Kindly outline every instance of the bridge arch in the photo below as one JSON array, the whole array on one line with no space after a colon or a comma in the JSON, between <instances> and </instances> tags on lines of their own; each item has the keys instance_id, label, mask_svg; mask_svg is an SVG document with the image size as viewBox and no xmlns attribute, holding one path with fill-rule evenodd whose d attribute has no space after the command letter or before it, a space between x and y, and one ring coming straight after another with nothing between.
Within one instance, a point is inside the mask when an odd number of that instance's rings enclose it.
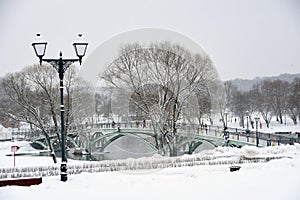
<instances>
[{"instance_id":1,"label":"bridge arch","mask_svg":"<svg viewBox=\"0 0 300 200\"><path fill-rule=\"evenodd\" d=\"M136 138L140 140L140 141L144 143L152 149L156 151L158 151L158 148L152 143L144 138L145 137L140 136L140 134L148 136L152 136L154 135L149 133L143 132L130 132L116 131L114 132L108 133L104 135L102 135L98 137L93 141L91 142L91 146L95 148L95 147L98 142L106 139L101 146L100 149L102 151L108 146L118 139L125 136Z\"/></svg>"}]
</instances>

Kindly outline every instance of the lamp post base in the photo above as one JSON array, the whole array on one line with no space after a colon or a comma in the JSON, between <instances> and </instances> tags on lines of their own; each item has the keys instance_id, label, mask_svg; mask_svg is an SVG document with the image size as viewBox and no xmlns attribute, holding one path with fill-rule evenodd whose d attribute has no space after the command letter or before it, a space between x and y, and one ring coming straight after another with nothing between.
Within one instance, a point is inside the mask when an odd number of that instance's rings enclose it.
<instances>
[{"instance_id":1,"label":"lamp post base","mask_svg":"<svg viewBox=\"0 0 300 200\"><path fill-rule=\"evenodd\" d=\"M61 174L61 181L66 182L68 178L67 177L67 164L66 163L62 163L60 168L61 172L60 176Z\"/></svg>"}]
</instances>

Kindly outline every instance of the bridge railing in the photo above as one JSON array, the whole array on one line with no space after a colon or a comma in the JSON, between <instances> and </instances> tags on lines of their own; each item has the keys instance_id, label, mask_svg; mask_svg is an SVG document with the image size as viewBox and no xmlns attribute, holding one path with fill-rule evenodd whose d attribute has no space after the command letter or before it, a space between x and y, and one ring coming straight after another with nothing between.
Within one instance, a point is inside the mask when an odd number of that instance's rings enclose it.
<instances>
[{"instance_id":1,"label":"bridge railing","mask_svg":"<svg viewBox=\"0 0 300 200\"><path fill-rule=\"evenodd\" d=\"M229 134L227 136L229 140L233 140L245 142L250 143L256 145L258 140L259 147L260 146L273 146L283 144L289 144L293 146L294 142L299 142L299 138L295 135L289 134L284 135L269 133L258 132L249 130L234 128L227 128L226 132ZM219 126L207 126L202 129L199 133L211 136L218 137L225 137L226 134L224 134L224 128Z\"/></svg>"},{"instance_id":2,"label":"bridge railing","mask_svg":"<svg viewBox=\"0 0 300 200\"><path fill-rule=\"evenodd\" d=\"M138 121L134 122L105 122L90 124L85 124L73 126L70 127L70 130L84 129L89 128L98 128L102 129L108 128L106 129L115 128L135 128L145 128L152 129L152 124L148 122L145 122Z\"/></svg>"}]
</instances>

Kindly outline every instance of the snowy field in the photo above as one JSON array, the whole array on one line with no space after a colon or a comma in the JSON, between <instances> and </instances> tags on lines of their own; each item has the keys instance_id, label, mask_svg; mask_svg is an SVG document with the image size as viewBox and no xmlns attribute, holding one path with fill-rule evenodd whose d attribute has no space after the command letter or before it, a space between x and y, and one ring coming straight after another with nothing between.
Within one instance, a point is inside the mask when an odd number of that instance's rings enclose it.
<instances>
[{"instance_id":1,"label":"snowy field","mask_svg":"<svg viewBox=\"0 0 300 200\"><path fill-rule=\"evenodd\" d=\"M73 199L131 199L129 200L142 199L206 199L256 199L300 200L300 192L299 188L300 184L300 144L292 146L278 146L262 148L250 147L244 147L240 149L221 147L194 155L183 157L194 157L207 155L222 156L233 156L240 155L261 157L266 156L285 157L280 159L272 160L266 163L256 163L238 164L242 167L239 171L233 172L229 171L229 165L205 165L201 166L146 170L93 173L84 173L77 175L68 175L68 182L61 182L59 176L49 177L43 177L43 183L39 185L27 187L14 186L0 187L0 200L25 199L60 199L64 198ZM29 166L54 165L50 157L40 157L18 156L16 162L16 167ZM13 157L5 155L10 153L11 142L2 142L0 145L0 167L12 167L13 163ZM29 152L34 154L36 152L25 142L18 142L17 145L21 146L20 152ZM79 161L69 160L69 164L83 162Z\"/></svg>"}]
</instances>

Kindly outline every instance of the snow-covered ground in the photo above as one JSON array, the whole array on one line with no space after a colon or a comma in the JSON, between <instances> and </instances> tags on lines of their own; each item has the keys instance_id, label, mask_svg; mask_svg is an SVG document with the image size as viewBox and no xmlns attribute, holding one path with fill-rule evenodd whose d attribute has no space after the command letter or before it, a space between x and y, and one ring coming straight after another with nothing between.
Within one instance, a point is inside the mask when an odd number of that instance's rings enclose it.
<instances>
[{"instance_id":1,"label":"snow-covered ground","mask_svg":"<svg viewBox=\"0 0 300 200\"><path fill-rule=\"evenodd\" d=\"M285 157L281 159L272 160L266 163L254 163L240 164L241 170L234 172L229 172L229 165L205 165L201 166L132 171L104 172L100 173L84 173L77 175L68 175L68 182L61 182L59 176L51 177L43 177L43 183L39 185L27 187L14 186L0 187L0 199L6 200L17 199L60 199L64 198L73 199L129 199L133 200L138 199L148 200L159 199L250 199L277 199L300 200L300 192L299 188L300 184L300 144L292 146L278 146L261 148L251 147L244 147L240 149L223 147L219 147L213 150L206 151L196 155L184 156L183 158L211 155L229 157L239 155L263 157L266 156ZM11 167L13 164L13 156L6 156L10 151L10 146L13 144L20 146L19 152L35 152L26 142L19 142L15 143L7 142L0 142L0 167ZM38 157L18 156L16 159L16 166L54 165L50 157ZM82 161L77 161L69 160L69 163L76 163Z\"/></svg>"},{"instance_id":2,"label":"snow-covered ground","mask_svg":"<svg viewBox=\"0 0 300 200\"><path fill-rule=\"evenodd\" d=\"M30 154L35 155L39 154L40 151L39 151L35 149L30 146L29 142L25 141L16 141L14 142L8 141L6 142L0 142L0 168L7 167L13 167L14 165L14 161L13 152L11 152L11 146L17 146L20 148L19 149L16 153L16 155L21 154ZM41 165L52 165L53 161L51 157L25 156L16 156L16 167L32 166Z\"/></svg>"}]
</instances>

